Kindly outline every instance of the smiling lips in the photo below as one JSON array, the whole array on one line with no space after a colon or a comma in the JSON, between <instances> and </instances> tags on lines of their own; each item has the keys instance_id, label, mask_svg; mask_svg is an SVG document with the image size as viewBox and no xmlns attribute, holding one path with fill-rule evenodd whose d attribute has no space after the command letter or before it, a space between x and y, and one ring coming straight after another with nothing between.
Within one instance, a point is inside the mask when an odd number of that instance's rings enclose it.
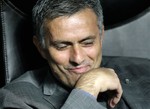
<instances>
[{"instance_id":1,"label":"smiling lips","mask_svg":"<svg viewBox=\"0 0 150 109\"><path fill-rule=\"evenodd\" d=\"M88 71L90 68L89 66L78 66L80 67L69 68L68 71L71 72L79 74L82 74Z\"/></svg>"}]
</instances>

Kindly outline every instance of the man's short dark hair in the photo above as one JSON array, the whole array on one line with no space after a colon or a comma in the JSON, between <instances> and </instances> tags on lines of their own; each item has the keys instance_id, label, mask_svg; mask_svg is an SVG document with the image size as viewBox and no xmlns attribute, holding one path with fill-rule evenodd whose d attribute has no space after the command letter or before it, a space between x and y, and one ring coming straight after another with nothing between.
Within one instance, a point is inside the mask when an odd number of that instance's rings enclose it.
<instances>
[{"instance_id":1,"label":"man's short dark hair","mask_svg":"<svg viewBox=\"0 0 150 109\"><path fill-rule=\"evenodd\" d=\"M97 15L99 24L98 25L100 29L100 31L103 27L103 17L102 8L100 2L100 0L38 0L36 4L33 8L32 15L33 21L34 31L40 42L43 47L45 48L45 43L44 38L47 33L46 28L44 24L45 24L47 20L50 21L51 21L56 18L62 16L70 16L78 12L87 8L88 8L92 9L95 13Z\"/></svg>"}]
</instances>

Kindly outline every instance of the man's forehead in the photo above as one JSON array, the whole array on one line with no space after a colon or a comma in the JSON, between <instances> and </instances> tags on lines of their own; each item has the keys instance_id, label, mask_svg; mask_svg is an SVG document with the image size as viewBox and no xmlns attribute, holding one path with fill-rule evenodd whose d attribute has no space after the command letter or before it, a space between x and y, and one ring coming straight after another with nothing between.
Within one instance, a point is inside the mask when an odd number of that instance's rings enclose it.
<instances>
[{"instance_id":1,"label":"man's forehead","mask_svg":"<svg viewBox=\"0 0 150 109\"><path fill-rule=\"evenodd\" d=\"M86 16L91 16L89 17L88 18L88 19L96 18L97 21L97 16L94 11L90 8L86 8L84 9L83 9L73 14L69 15L65 14L67 15L59 16L57 17L51 20L52 19L48 19L44 20L46 21L46 24L51 24L58 23L62 21L65 21L63 22L68 21L73 21L73 17L74 19L79 17L82 18L80 17L85 18L87 18Z\"/></svg>"}]
</instances>

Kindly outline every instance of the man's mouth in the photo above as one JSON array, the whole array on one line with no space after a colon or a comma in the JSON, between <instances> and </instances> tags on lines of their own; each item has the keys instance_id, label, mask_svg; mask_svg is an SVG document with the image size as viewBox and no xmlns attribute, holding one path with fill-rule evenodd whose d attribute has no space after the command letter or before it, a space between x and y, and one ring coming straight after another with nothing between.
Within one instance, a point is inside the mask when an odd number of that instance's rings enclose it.
<instances>
[{"instance_id":1,"label":"man's mouth","mask_svg":"<svg viewBox=\"0 0 150 109\"><path fill-rule=\"evenodd\" d=\"M91 66L79 66L77 67L69 68L68 71L71 72L79 74L82 74L88 71L89 71L90 67Z\"/></svg>"}]
</instances>

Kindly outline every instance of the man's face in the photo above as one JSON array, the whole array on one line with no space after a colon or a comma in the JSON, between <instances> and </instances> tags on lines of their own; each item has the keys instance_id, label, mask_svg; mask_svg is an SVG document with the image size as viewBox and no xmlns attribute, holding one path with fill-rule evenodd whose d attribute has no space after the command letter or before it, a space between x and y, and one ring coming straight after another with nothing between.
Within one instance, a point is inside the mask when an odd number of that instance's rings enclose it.
<instances>
[{"instance_id":1,"label":"man's face","mask_svg":"<svg viewBox=\"0 0 150 109\"><path fill-rule=\"evenodd\" d=\"M97 18L95 14L92 10L88 9L86 9L73 15L68 17L66 16L59 17L46 24L47 27L51 35L47 36L46 37L46 44L48 52L49 53L44 52L46 53L46 58L52 70L52 72L57 79L67 86L72 87L76 84L77 80L85 73L92 69L97 68L100 66L101 60L101 46L102 48L101 38L103 34L100 34L100 31L99 31Z\"/></svg>"}]
</instances>

